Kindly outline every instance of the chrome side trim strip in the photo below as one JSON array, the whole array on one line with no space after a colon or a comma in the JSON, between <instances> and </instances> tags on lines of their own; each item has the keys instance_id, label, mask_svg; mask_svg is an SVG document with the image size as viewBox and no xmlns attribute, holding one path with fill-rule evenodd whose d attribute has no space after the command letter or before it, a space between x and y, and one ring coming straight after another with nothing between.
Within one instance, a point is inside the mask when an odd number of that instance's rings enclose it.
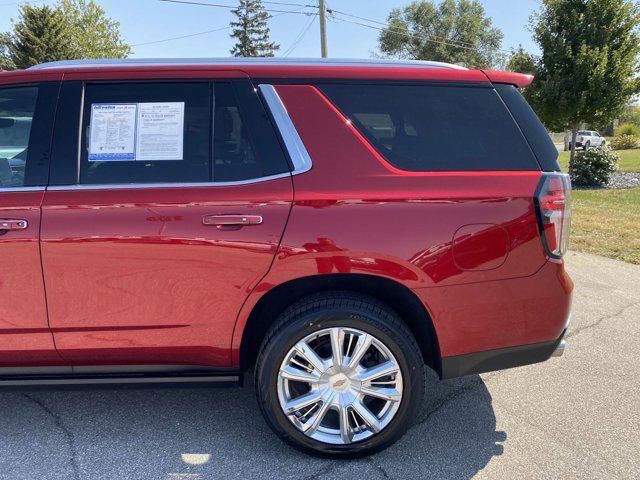
<instances>
[{"instance_id":1,"label":"chrome side trim strip","mask_svg":"<svg viewBox=\"0 0 640 480\"><path fill-rule=\"evenodd\" d=\"M270 110L282 137L290 157L294 166L293 174L300 174L309 171L312 167L312 161L306 148L281 99L273 85L267 84L260 84L259 88Z\"/></svg>"},{"instance_id":2,"label":"chrome side trim strip","mask_svg":"<svg viewBox=\"0 0 640 480\"><path fill-rule=\"evenodd\" d=\"M53 191L91 190L133 189L166 188L213 187L221 187L246 185L273 180L277 179L290 177L292 173L287 172L283 173L249 180L222 182L207 182L175 183L123 184L105 184L83 185L73 185L49 186L46 190Z\"/></svg>"},{"instance_id":3,"label":"chrome side trim strip","mask_svg":"<svg viewBox=\"0 0 640 480\"><path fill-rule=\"evenodd\" d=\"M44 191L46 187L42 186L38 186L36 187L4 187L0 188L0 192L21 192L40 191Z\"/></svg>"}]
</instances>

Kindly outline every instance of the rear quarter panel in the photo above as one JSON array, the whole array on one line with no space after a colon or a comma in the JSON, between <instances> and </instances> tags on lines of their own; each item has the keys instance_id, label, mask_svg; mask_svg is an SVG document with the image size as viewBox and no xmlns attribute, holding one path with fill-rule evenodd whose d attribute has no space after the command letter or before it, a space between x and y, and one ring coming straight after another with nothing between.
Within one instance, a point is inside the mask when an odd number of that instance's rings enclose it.
<instances>
[{"instance_id":1,"label":"rear quarter panel","mask_svg":"<svg viewBox=\"0 0 640 480\"><path fill-rule=\"evenodd\" d=\"M417 292L449 286L505 281L534 275L548 262L539 238L533 195L541 175L540 171L466 172L409 172L398 170L385 161L326 98L312 85L278 85L277 89L313 161L313 168L307 173L294 176L295 200L285 234L271 270L251 296L240 316L236 331L241 331L252 306L272 287L286 281L311 275L341 273L371 274L395 280ZM490 291L478 288L469 290L477 298L467 299L425 293L419 296L431 314L439 337L440 329L436 317L456 303L478 302L477 296L491 295ZM448 334L447 345L440 345L443 355L461 353L452 344L460 339ZM477 337L462 347L464 351L482 350L488 343ZM527 328L514 332L510 339L515 344L527 343ZM504 318L510 312L502 310L506 304L495 302L496 308L490 315ZM457 262L453 254L455 236L457 249L465 253L464 262ZM446 320L454 331L456 322L464 322L464 318L449 315ZM478 242L474 236L485 234L490 238L500 238L498 242ZM239 348L238 334L234 339L234 348ZM492 328L500 328L494 321Z\"/></svg>"}]
</instances>

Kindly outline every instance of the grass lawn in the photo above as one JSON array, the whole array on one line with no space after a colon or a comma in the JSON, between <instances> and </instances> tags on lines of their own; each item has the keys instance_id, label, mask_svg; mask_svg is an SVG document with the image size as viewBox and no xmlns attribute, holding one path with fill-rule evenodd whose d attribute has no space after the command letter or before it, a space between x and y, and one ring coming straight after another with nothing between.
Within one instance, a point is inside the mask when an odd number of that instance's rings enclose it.
<instances>
[{"instance_id":1,"label":"grass lawn","mask_svg":"<svg viewBox=\"0 0 640 480\"><path fill-rule=\"evenodd\" d=\"M629 189L577 190L572 191L573 207L573 213L570 249L592 253L633 263L640 264L640 187Z\"/></svg>"},{"instance_id":2,"label":"grass lawn","mask_svg":"<svg viewBox=\"0 0 640 480\"><path fill-rule=\"evenodd\" d=\"M640 172L640 149L632 149L630 150L621 150L615 152L620 156L619 164L619 171L624 172ZM568 167L570 152L563 152L565 151L559 153L559 162L563 171L568 171Z\"/></svg>"}]
</instances>

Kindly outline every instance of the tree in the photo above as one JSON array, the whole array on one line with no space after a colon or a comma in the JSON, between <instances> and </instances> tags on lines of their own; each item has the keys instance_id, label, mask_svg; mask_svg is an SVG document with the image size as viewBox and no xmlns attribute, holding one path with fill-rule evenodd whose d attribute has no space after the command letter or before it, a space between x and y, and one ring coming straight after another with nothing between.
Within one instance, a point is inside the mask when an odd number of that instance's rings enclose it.
<instances>
[{"instance_id":1,"label":"tree","mask_svg":"<svg viewBox=\"0 0 640 480\"><path fill-rule=\"evenodd\" d=\"M622 124L626 123L630 123L634 125L640 126L640 106L633 104L627 104L624 108L622 112L619 117L619 122Z\"/></svg>"},{"instance_id":2,"label":"tree","mask_svg":"<svg viewBox=\"0 0 640 480\"><path fill-rule=\"evenodd\" d=\"M238 7L231 12L237 16L237 21L232 21L230 25L234 28L231 36L237 39L236 43L232 49L231 54L238 57L274 57L274 52L281 48L277 44L269 41L269 29L267 25L268 19L272 17L265 11L260 0L240 0Z\"/></svg>"},{"instance_id":3,"label":"tree","mask_svg":"<svg viewBox=\"0 0 640 480\"><path fill-rule=\"evenodd\" d=\"M388 16L388 27L383 30L379 37L379 49L385 54L401 58L412 59L441 61L479 68L489 68L499 63L503 56L500 52L500 47L503 36L502 32L493 26L490 18L486 17L484 8L478 0L443 0L437 7L432 1L416 0L404 8L393 9Z\"/></svg>"},{"instance_id":4,"label":"tree","mask_svg":"<svg viewBox=\"0 0 640 480\"><path fill-rule=\"evenodd\" d=\"M71 40L68 28L62 13L59 9L46 6L35 7L23 4L20 8L20 18L13 26L13 32L9 34L3 34L2 45L0 52L4 53L4 62L7 66L22 69L44 62L68 59L72 57Z\"/></svg>"},{"instance_id":5,"label":"tree","mask_svg":"<svg viewBox=\"0 0 640 480\"><path fill-rule=\"evenodd\" d=\"M122 40L119 30L120 23L107 17L104 10L92 0L60 0L59 7L69 25L74 57L86 59L99 58L125 58L131 54L131 47Z\"/></svg>"},{"instance_id":6,"label":"tree","mask_svg":"<svg viewBox=\"0 0 640 480\"><path fill-rule=\"evenodd\" d=\"M640 90L640 82L638 78L638 54L640 50L640 40L638 32L639 10L633 2L626 0L543 0L541 10L532 17L531 23L534 36L542 51L537 67L537 75L529 90L530 101L548 128L562 129L571 128L571 160L574 156L576 135L581 123L592 124L605 124L621 113L631 97Z\"/></svg>"},{"instance_id":7,"label":"tree","mask_svg":"<svg viewBox=\"0 0 640 480\"><path fill-rule=\"evenodd\" d=\"M525 51L522 45L519 45L517 49L511 49L510 56L506 64L505 69L512 72L529 74L534 75L536 71L536 60L534 56Z\"/></svg>"},{"instance_id":8,"label":"tree","mask_svg":"<svg viewBox=\"0 0 640 480\"><path fill-rule=\"evenodd\" d=\"M0 70L11 70L15 69L15 66L10 59L9 56L10 36L6 33L0 33Z\"/></svg>"},{"instance_id":9,"label":"tree","mask_svg":"<svg viewBox=\"0 0 640 480\"><path fill-rule=\"evenodd\" d=\"M131 53L131 47L122 41L119 31L119 24L105 16L105 12L92 0L60 0L55 7L46 6L38 7L21 5L18 21L13 23L12 32L0 33L0 69L25 68L44 62L80 58L123 58Z\"/></svg>"}]
</instances>

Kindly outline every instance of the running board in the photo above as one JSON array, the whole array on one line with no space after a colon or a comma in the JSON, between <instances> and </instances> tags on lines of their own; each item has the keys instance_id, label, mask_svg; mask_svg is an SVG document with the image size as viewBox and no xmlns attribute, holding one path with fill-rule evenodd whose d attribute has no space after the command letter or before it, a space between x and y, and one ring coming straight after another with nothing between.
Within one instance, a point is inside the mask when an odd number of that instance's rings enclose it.
<instances>
[{"instance_id":1,"label":"running board","mask_svg":"<svg viewBox=\"0 0 640 480\"><path fill-rule=\"evenodd\" d=\"M30 373L28 368L20 369L13 369L9 373L0 367L0 387L33 386L116 385L134 384L140 385L175 384L216 384L216 386L240 386L242 382L242 374L236 371L223 371L207 369L186 369L182 371L134 371L122 369L110 372L99 371L95 372L75 372L63 373L42 371Z\"/></svg>"}]
</instances>

